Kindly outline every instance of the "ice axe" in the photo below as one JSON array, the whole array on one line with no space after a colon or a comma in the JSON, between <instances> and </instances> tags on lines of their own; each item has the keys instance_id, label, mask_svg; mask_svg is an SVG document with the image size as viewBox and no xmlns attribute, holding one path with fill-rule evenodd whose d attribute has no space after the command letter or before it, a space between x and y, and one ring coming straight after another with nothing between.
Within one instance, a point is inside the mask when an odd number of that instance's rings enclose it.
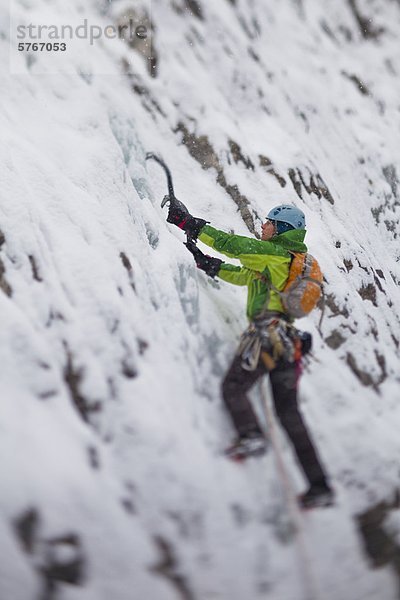
<instances>
[{"instance_id":1,"label":"ice axe","mask_svg":"<svg viewBox=\"0 0 400 600\"><path fill-rule=\"evenodd\" d=\"M163 208L168 202L179 208L180 208L186 212L188 211L185 205L180 201L176 198L173 185L172 176L170 170L164 161L158 156L151 152L146 153L146 161L151 159L155 161L163 168L165 172L167 177L168 191L168 195L164 196L161 206Z\"/></svg>"}]
</instances>

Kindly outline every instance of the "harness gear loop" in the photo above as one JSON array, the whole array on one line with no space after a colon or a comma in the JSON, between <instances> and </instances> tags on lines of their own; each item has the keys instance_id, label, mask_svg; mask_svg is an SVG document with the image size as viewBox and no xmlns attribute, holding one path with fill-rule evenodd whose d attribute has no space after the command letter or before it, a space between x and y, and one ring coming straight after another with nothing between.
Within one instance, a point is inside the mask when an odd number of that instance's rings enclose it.
<instances>
[{"instance_id":1,"label":"harness gear loop","mask_svg":"<svg viewBox=\"0 0 400 600\"><path fill-rule=\"evenodd\" d=\"M271 356L271 355L264 351L262 352L261 353L261 357L267 370L269 371L273 370L276 366L276 363Z\"/></svg>"},{"instance_id":2,"label":"harness gear loop","mask_svg":"<svg viewBox=\"0 0 400 600\"><path fill-rule=\"evenodd\" d=\"M242 368L249 371L254 371L258 365L261 349L261 340L258 334L256 327L251 323L247 330L244 333L241 338L237 353L242 359Z\"/></svg>"}]
</instances>

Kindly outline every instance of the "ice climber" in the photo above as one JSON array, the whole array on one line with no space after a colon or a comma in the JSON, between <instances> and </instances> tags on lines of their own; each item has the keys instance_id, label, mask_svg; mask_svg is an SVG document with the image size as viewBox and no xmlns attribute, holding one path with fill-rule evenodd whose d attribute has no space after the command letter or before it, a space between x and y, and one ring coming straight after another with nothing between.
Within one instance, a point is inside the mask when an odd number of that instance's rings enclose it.
<instances>
[{"instance_id":1,"label":"ice climber","mask_svg":"<svg viewBox=\"0 0 400 600\"><path fill-rule=\"evenodd\" d=\"M333 493L298 407L297 390L301 353L305 354L311 345L311 336L298 331L285 312L278 291L283 289L288 278L292 256L291 252L303 253L308 252L304 240L306 234L304 213L293 205L280 205L271 210L262 226L261 240L227 233L216 229L200 218L193 217L182 204L177 206L171 201L167 221L181 228L188 236L187 246L194 256L198 268L212 277L218 277L227 282L248 288L247 315L251 325L243 335L237 351L222 383L222 396L238 435L237 439L227 451L227 455L235 459L261 455L266 451L267 442L251 404L246 394L258 379L269 373L276 413L293 446L299 462L309 483L309 489L298 498L303 507L331 505L333 501ZM239 259L241 266L233 265L202 253L194 243L197 239L225 256Z\"/></svg>"}]
</instances>

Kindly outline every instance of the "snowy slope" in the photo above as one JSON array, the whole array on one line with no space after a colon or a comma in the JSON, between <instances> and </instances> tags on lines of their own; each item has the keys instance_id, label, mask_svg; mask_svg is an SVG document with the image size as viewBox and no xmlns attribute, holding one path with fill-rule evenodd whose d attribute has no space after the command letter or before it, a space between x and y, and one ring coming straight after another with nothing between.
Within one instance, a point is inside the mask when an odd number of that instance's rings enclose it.
<instances>
[{"instance_id":1,"label":"snowy slope","mask_svg":"<svg viewBox=\"0 0 400 600\"><path fill-rule=\"evenodd\" d=\"M256 599L393 600L399 597L400 517L398 498L400 437L399 379L400 187L399 138L400 4L394 0L219 0L215 2L188 0L152 0L151 7L153 61L122 41L99 42L86 54L72 46L63 58L42 54L28 60L16 51L6 2L1 5L1 158L0 245L1 361L0 445L2 492L0 498L0 600L151 600ZM172 168L177 196L194 212L223 229L256 236L267 211L278 202L294 202L307 213L309 250L318 257L326 278L327 307L320 332L318 311L298 324L314 334L314 357L306 369L300 388L303 410L339 496L337 508L303 517L300 535L293 533L274 454L240 467L227 463L220 453L234 434L219 397L219 384L245 324L245 291L212 281L196 270L180 233L167 224L160 202L167 188L159 166L144 162L148 149L161 154ZM18 21L64 18L76 22L83 17L102 25L120 22L134 4L124 0L101 2L13 0L11 16ZM305 488L287 441L282 437L283 458L295 491ZM260 409L259 389L252 398Z\"/></svg>"}]
</instances>

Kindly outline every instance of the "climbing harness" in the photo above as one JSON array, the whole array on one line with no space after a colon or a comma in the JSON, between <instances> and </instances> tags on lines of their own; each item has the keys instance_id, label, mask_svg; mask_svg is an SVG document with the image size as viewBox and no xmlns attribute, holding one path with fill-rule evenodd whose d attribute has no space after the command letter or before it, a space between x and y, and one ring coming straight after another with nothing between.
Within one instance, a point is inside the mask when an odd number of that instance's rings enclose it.
<instances>
[{"instance_id":1,"label":"climbing harness","mask_svg":"<svg viewBox=\"0 0 400 600\"><path fill-rule=\"evenodd\" d=\"M271 311L269 314L260 315L251 322L247 330L243 334L237 351L237 355L241 356L243 369L252 371L256 369L261 357L268 371L274 369L278 361L282 360L289 363L293 363L298 361L311 349L311 336L305 332L301 332L296 328L280 313L275 313Z\"/></svg>"}]
</instances>

